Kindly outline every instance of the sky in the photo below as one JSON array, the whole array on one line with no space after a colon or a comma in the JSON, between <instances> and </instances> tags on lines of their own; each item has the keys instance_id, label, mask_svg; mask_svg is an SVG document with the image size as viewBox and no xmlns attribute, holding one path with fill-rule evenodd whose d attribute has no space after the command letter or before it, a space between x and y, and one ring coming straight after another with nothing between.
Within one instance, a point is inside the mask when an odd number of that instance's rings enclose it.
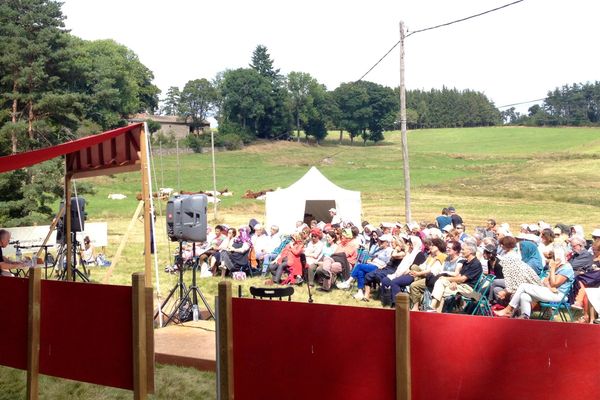
<instances>
[{"instance_id":1,"label":"sky","mask_svg":"<svg viewBox=\"0 0 600 400\"><path fill-rule=\"evenodd\" d=\"M248 66L253 51L258 44L267 46L276 67L286 74L292 71L308 72L331 91L341 83L357 80L399 40L399 21L404 21L409 32L455 20L506 4L513 0L372 0L366 1L342 0L221 0L211 1L189 0L62 0L66 26L76 36L90 40L110 38L132 49L155 76L155 84L165 93L170 86L182 87L189 80L201 78L212 79L220 71ZM597 17L600 13L600 2L593 0L525 0L520 3L474 19L407 37L405 44L406 84L407 89L426 89L447 87L482 91L498 106L528 101L545 97L548 91L564 84L600 80ZM397 47L364 79L391 87L399 86L399 52ZM531 103L516 107L524 113Z\"/></svg>"}]
</instances>

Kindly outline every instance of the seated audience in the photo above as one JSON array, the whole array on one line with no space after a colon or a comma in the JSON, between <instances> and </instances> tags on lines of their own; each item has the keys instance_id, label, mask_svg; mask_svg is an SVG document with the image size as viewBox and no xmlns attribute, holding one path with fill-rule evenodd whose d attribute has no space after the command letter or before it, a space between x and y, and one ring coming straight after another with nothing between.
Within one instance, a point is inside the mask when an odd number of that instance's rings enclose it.
<instances>
[{"instance_id":1,"label":"seated audience","mask_svg":"<svg viewBox=\"0 0 600 400\"><path fill-rule=\"evenodd\" d=\"M395 299L397 294L408 286L415 280L409 273L410 269L413 265L420 265L424 263L426 259L426 255L422 250L422 240L417 236L411 236L409 244L409 253L404 258L395 271L384 278L381 283L383 293L381 297L383 302L387 302L388 298L388 290L391 297L390 301L390 305L395 305Z\"/></svg>"},{"instance_id":2,"label":"seated audience","mask_svg":"<svg viewBox=\"0 0 600 400\"><path fill-rule=\"evenodd\" d=\"M432 309L438 312L442 311L444 300L447 296L452 296L458 293L463 294L467 294L471 293L483 273L481 263L475 256L477 249L475 245L470 243L463 243L461 250L461 256L465 259L458 276L440 277L435 284L432 293L432 301L431 305Z\"/></svg>"},{"instance_id":3,"label":"seated audience","mask_svg":"<svg viewBox=\"0 0 600 400\"><path fill-rule=\"evenodd\" d=\"M269 267L270 271L273 276L273 283L291 284L295 284L297 280L302 274L302 266L301 255L303 254L304 244L300 233L296 233L292 235L292 240L283 250ZM288 275L286 280L282 281L281 278L284 273Z\"/></svg>"},{"instance_id":4,"label":"seated audience","mask_svg":"<svg viewBox=\"0 0 600 400\"><path fill-rule=\"evenodd\" d=\"M587 298L585 288L596 288L600 287L600 240L596 239L591 246L594 258L592 266L587 272L577 275L573 286L572 295L573 301L572 308L584 311L584 315L580 318L578 322L593 322L593 310Z\"/></svg>"},{"instance_id":5,"label":"seated audience","mask_svg":"<svg viewBox=\"0 0 600 400\"><path fill-rule=\"evenodd\" d=\"M585 247L586 243L585 239L576 234L574 234L569 240L570 247L572 251L570 255L569 262L576 274L580 274L584 273L592 266L593 262L593 255L588 252Z\"/></svg>"},{"instance_id":6,"label":"seated audience","mask_svg":"<svg viewBox=\"0 0 600 400\"><path fill-rule=\"evenodd\" d=\"M535 271L537 275L541 275L544 267L544 264L541 258L537 245L531 241L527 240L522 240L518 242L518 246L522 261L526 263Z\"/></svg>"},{"instance_id":7,"label":"seated audience","mask_svg":"<svg viewBox=\"0 0 600 400\"><path fill-rule=\"evenodd\" d=\"M418 311L419 306L422 302L424 293L427 287L427 279L431 281L440 274L447 257L445 253L446 249L446 244L440 239L435 239L429 240L427 247L429 251L429 255L424 263L419 266L413 265L409 274L413 277L414 281L410 285L410 299L413 311Z\"/></svg>"},{"instance_id":8,"label":"seated audience","mask_svg":"<svg viewBox=\"0 0 600 400\"><path fill-rule=\"evenodd\" d=\"M554 254L554 258L549 264L549 275L543 281L541 286L536 284L526 283L520 284L507 307L500 311L494 311L495 315L501 317L511 317L517 309L520 311L520 317L527 319L531 316L531 304L535 301L557 302L562 300L564 296L568 294L574 278L574 272L572 266L567 262L563 251L559 248L555 248Z\"/></svg>"},{"instance_id":9,"label":"seated audience","mask_svg":"<svg viewBox=\"0 0 600 400\"><path fill-rule=\"evenodd\" d=\"M249 267L248 253L251 247L251 242L249 234L249 229L246 225L239 228L235 237L228 241L228 245L226 249L220 251L220 259L221 263L219 267L221 270L221 277L224 277L227 272L236 272Z\"/></svg>"}]
</instances>

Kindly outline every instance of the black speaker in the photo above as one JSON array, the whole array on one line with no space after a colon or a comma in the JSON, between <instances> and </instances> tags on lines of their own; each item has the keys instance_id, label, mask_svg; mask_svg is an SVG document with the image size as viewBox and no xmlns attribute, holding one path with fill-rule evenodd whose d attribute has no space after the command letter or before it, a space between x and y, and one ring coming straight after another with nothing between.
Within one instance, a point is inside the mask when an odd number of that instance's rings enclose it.
<instances>
[{"instance_id":1,"label":"black speaker","mask_svg":"<svg viewBox=\"0 0 600 400\"><path fill-rule=\"evenodd\" d=\"M84 222L87 216L85 212L85 199L82 197L71 197L71 233L80 232L84 231ZM57 233L56 243L64 243L65 235L65 223L64 214L63 214L57 224L56 229ZM64 201L61 201L59 211L64 207Z\"/></svg>"},{"instance_id":2,"label":"black speaker","mask_svg":"<svg viewBox=\"0 0 600 400\"><path fill-rule=\"evenodd\" d=\"M196 195L190 195L182 197L182 208L181 217L182 231L181 240L196 242L202 242L206 241L207 235L207 196L203 194L198 194Z\"/></svg>"},{"instance_id":3,"label":"black speaker","mask_svg":"<svg viewBox=\"0 0 600 400\"><path fill-rule=\"evenodd\" d=\"M206 195L184 195L171 198L167 203L166 216L167 232L171 241L176 241L180 240L196 242L202 242L206 240L207 220L207 199Z\"/></svg>"}]
</instances>

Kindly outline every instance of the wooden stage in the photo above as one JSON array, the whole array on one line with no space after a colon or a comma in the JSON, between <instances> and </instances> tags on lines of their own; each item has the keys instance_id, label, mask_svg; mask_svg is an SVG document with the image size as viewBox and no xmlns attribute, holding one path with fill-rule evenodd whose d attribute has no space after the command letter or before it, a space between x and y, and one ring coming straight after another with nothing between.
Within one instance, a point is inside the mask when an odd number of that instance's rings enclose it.
<instances>
[{"instance_id":1,"label":"wooden stage","mask_svg":"<svg viewBox=\"0 0 600 400\"><path fill-rule=\"evenodd\" d=\"M216 371L216 345L215 320L205 321L196 321L192 321L177 325L175 324L170 324L166 327L154 329L155 345L155 360L157 363L191 367L204 371Z\"/></svg>"}]
</instances>

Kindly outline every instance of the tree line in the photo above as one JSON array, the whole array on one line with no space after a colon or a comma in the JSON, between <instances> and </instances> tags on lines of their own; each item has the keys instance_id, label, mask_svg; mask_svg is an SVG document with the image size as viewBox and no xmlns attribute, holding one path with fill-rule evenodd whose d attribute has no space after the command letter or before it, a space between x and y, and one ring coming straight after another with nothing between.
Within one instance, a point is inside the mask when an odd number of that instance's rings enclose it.
<instances>
[{"instance_id":1,"label":"tree line","mask_svg":"<svg viewBox=\"0 0 600 400\"><path fill-rule=\"evenodd\" d=\"M204 119L213 116L218 120L221 145L235 147L258 138L269 139L299 139L301 131L318 142L325 138L329 131L341 131L348 131L352 143L356 137L365 144L369 141L376 142L383 140L385 131L399 129L399 88L393 89L373 82L363 81L343 83L331 92L308 73L294 71L284 76L275 66L266 46L258 45L253 53L248 67L224 71L210 81L205 78L193 80L186 83L182 90L177 87L170 87L162 103L161 113L168 115L177 115L189 121L197 132ZM407 91L407 123L410 128L465 127L495 125L501 123L501 115L494 105L484 94L475 91L444 88L430 91L412 90ZM199 136L189 138L192 146L207 145L208 138Z\"/></svg>"},{"instance_id":2,"label":"tree line","mask_svg":"<svg viewBox=\"0 0 600 400\"><path fill-rule=\"evenodd\" d=\"M501 113L505 123L515 125L542 126L596 126L600 125L600 82L577 83L564 85L548 92L547 96L541 105L537 104L529 107L527 115L517 112L513 106Z\"/></svg>"}]
</instances>

